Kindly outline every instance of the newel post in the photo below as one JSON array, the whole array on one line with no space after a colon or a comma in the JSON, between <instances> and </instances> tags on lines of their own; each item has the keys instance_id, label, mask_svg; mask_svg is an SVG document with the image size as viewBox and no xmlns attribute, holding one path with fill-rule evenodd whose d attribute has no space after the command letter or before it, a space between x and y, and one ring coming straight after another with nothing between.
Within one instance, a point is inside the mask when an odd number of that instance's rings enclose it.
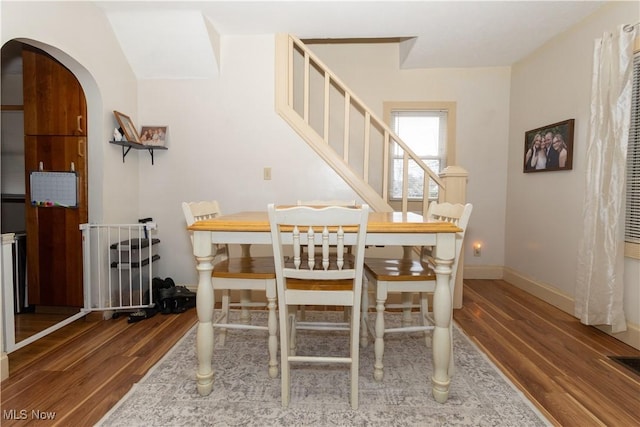
<instances>
[{"instance_id":1,"label":"newel post","mask_svg":"<svg viewBox=\"0 0 640 427\"><path fill-rule=\"evenodd\" d=\"M457 166L448 166L439 175L443 181L445 191L440 191L439 202L459 203L466 204L466 189L468 173L464 168ZM462 308L463 286L464 250L464 248L460 254L453 297L453 308L457 309Z\"/></svg>"},{"instance_id":2,"label":"newel post","mask_svg":"<svg viewBox=\"0 0 640 427\"><path fill-rule=\"evenodd\" d=\"M444 184L444 190L439 197L439 202L459 203L466 204L466 185L468 176L468 172L464 168L457 166L447 166L439 175Z\"/></svg>"}]
</instances>

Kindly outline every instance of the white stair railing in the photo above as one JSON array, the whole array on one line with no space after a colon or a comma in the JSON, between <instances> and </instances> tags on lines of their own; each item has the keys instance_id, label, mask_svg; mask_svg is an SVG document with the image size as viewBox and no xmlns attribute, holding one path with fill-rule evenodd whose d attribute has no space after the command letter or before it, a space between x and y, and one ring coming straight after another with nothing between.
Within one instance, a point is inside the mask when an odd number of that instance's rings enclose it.
<instances>
[{"instance_id":1,"label":"white stair railing","mask_svg":"<svg viewBox=\"0 0 640 427\"><path fill-rule=\"evenodd\" d=\"M445 186L442 179L433 171L374 113L315 55L297 38L288 34L278 34L276 38L276 103L277 111L324 160L331 165L375 211L393 211L388 202L390 153L400 153L402 160L402 182L401 201L402 211L407 212L410 200L415 201L415 194L409 195L409 170L422 171L422 212L426 213L430 195L438 194L439 200L444 200Z\"/></svg>"}]
</instances>

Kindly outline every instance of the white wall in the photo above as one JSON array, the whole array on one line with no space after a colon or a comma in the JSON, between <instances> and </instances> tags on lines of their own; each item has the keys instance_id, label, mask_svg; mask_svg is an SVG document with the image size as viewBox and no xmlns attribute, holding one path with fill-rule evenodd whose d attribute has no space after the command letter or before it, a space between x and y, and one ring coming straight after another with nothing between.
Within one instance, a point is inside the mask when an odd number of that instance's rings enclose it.
<instances>
[{"instance_id":1,"label":"white wall","mask_svg":"<svg viewBox=\"0 0 640 427\"><path fill-rule=\"evenodd\" d=\"M502 266L504 262L504 231L506 200L506 170L503 166L507 163L508 138L510 74L509 67L462 69L441 69L401 70L398 65L399 49L397 44L338 44L309 46L330 69L382 118L384 101L454 101L457 105L457 155L455 163L469 171L467 198L474 206L465 244L465 266ZM477 241L483 242L482 257L473 257L472 244Z\"/></svg>"},{"instance_id":2,"label":"white wall","mask_svg":"<svg viewBox=\"0 0 640 427\"><path fill-rule=\"evenodd\" d=\"M219 77L207 80L142 80L139 85L140 125L168 125L168 151L157 152L154 167L148 158L140 157L140 215L153 217L158 222L162 259L159 265L161 274L173 277L179 283L196 283L195 265L180 204L184 201L218 199L224 212L247 210L265 210L268 203L295 203L297 199L320 198L358 199L355 194L297 135L276 113L274 107L274 35L221 37L221 67ZM272 167L272 181L263 180L263 167Z\"/></svg>"},{"instance_id":3,"label":"white wall","mask_svg":"<svg viewBox=\"0 0 640 427\"><path fill-rule=\"evenodd\" d=\"M637 2L616 2L604 8L580 25L556 38L535 53L513 67L510 108L507 204L507 215L505 247L505 266L524 280L559 294L554 302L571 312L576 278L578 244L582 233L582 213L586 168L586 148L588 133L593 48L595 40L606 31L614 31L619 25L638 22L640 7ZM530 174L522 173L524 135L525 131L575 117L573 170ZM640 273L638 260L627 259L625 265L625 312L629 323L640 325Z\"/></svg>"}]
</instances>

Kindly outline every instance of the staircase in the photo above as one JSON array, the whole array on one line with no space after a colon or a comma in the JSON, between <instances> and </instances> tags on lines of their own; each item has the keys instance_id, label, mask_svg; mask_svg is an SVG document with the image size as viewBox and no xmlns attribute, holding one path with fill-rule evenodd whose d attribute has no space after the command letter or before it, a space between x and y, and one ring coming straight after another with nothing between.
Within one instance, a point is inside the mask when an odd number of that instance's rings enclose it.
<instances>
[{"instance_id":1,"label":"staircase","mask_svg":"<svg viewBox=\"0 0 640 427\"><path fill-rule=\"evenodd\" d=\"M277 34L276 39L276 110L316 152L326 162L341 176L374 211L389 212L394 210L388 202L390 152L402 152L403 168L401 210L406 213L409 209L409 170L421 170L423 175L420 205L423 215L427 211L430 195L437 194L437 200L458 203L465 202L467 172L452 165L439 175L433 171L369 108L316 56L297 38L288 34ZM415 208L415 198L411 197L411 203Z\"/></svg>"},{"instance_id":2,"label":"staircase","mask_svg":"<svg viewBox=\"0 0 640 427\"><path fill-rule=\"evenodd\" d=\"M374 211L383 212L395 211L388 202L390 153L401 151L403 167L401 211L406 214L409 210L409 170L422 169L422 199L417 202L422 209L415 209L415 197L411 198L413 210L426 214L430 195L437 194L438 202L466 203L466 182L468 174L465 169L455 166L448 166L438 175L433 171L369 108L316 56L297 38L289 34L277 34L276 39L275 73L276 77L276 110L316 152L328 164L339 174ZM463 254L460 254L452 307L462 308L463 280Z\"/></svg>"}]
</instances>

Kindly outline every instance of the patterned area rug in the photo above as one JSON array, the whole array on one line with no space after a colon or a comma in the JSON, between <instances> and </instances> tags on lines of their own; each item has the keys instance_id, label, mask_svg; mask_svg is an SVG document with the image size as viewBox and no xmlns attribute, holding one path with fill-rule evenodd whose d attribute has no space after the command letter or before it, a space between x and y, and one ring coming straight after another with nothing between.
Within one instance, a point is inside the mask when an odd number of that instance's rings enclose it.
<instances>
[{"instance_id":1,"label":"patterned area rug","mask_svg":"<svg viewBox=\"0 0 640 427\"><path fill-rule=\"evenodd\" d=\"M292 381L291 400L288 408L281 408L280 397L280 378L272 379L267 374L266 333L259 331L229 330L224 348L216 342L213 364L215 374L213 392L204 398L197 393L195 383L195 327L97 424L103 426L385 426L545 426L550 424L533 406L497 369L458 328L454 327L454 340L456 372L452 380L448 402L442 404L436 403L431 394L431 350L426 348L422 334L388 334L384 353L385 377L380 384L373 379L373 344L360 351L359 408L354 412L349 405L349 369L347 365L292 364ZM306 350L348 349L348 335L344 332L299 331L298 336L298 355L305 354ZM252 319L256 324L265 322L265 312L255 312ZM334 316L343 314L332 312L307 312L307 316ZM391 314L386 317L388 324L398 323L401 315Z\"/></svg>"}]
</instances>

